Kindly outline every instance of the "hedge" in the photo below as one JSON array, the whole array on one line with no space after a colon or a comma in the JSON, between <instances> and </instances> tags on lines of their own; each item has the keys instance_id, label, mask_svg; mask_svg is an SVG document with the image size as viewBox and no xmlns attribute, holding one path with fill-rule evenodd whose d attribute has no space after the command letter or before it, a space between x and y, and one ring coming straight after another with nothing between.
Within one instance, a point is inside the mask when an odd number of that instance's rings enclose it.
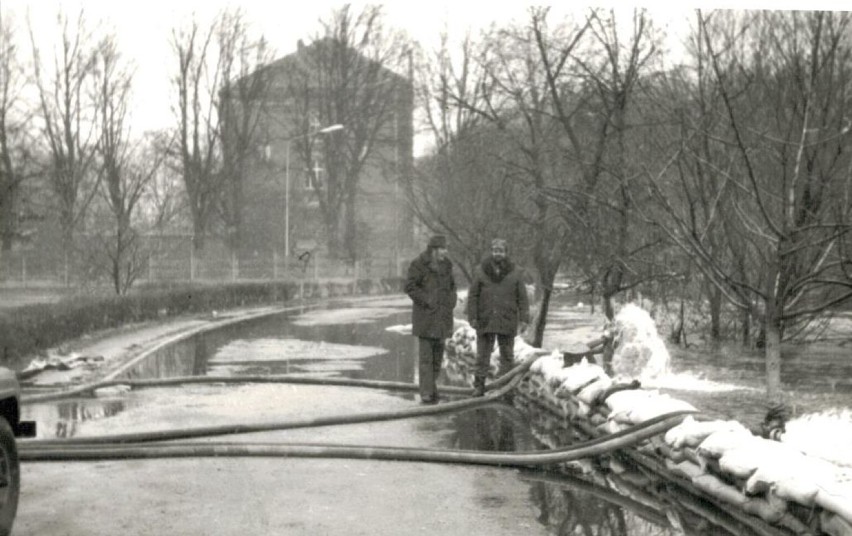
<instances>
[{"instance_id":1,"label":"hedge","mask_svg":"<svg viewBox=\"0 0 852 536\"><path fill-rule=\"evenodd\" d=\"M284 303L300 295L304 298L324 298L357 294L376 294L400 291L402 284L399 278L337 282L253 282L210 286L198 285L143 290L127 296L97 297L76 297L51 304L32 304L0 311L0 365L12 368L23 368L30 357L46 349L95 331L164 317L241 307Z\"/></svg>"}]
</instances>

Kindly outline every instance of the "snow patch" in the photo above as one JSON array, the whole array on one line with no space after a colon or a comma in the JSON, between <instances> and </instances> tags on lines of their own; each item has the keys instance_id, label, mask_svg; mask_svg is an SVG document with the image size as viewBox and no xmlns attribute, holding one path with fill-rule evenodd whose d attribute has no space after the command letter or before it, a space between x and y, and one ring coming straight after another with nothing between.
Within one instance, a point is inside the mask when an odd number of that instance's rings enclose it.
<instances>
[{"instance_id":1,"label":"snow patch","mask_svg":"<svg viewBox=\"0 0 852 536\"><path fill-rule=\"evenodd\" d=\"M316 326L329 325L369 323L379 319L394 315L400 312L400 308L382 307L359 307L357 308L351 308L308 312L297 316L293 319L292 324L300 326Z\"/></svg>"},{"instance_id":2,"label":"snow patch","mask_svg":"<svg viewBox=\"0 0 852 536\"><path fill-rule=\"evenodd\" d=\"M789 421L786 425L786 431L782 436L782 442L789 444L812 456L816 456L843 466L852 467L852 410L845 408L833 408L822 412L807 414Z\"/></svg>"},{"instance_id":3,"label":"snow patch","mask_svg":"<svg viewBox=\"0 0 852 536\"><path fill-rule=\"evenodd\" d=\"M238 364L242 362L304 360L325 360L362 359L387 353L386 349L378 347L350 345L325 342L294 339L279 339L265 338L250 340L239 339L230 342L217 351L211 360L220 363L224 362Z\"/></svg>"}]
</instances>

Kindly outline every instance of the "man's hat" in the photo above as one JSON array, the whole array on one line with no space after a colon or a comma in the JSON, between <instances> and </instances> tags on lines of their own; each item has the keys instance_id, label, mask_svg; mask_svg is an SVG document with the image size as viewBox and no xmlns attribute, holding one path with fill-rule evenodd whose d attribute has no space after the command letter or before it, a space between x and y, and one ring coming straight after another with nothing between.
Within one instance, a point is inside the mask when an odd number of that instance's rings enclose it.
<instances>
[{"instance_id":1,"label":"man's hat","mask_svg":"<svg viewBox=\"0 0 852 536\"><path fill-rule=\"evenodd\" d=\"M491 243L491 248L497 247L501 247L504 249L508 249L506 240L501 238L494 238Z\"/></svg>"},{"instance_id":2,"label":"man's hat","mask_svg":"<svg viewBox=\"0 0 852 536\"><path fill-rule=\"evenodd\" d=\"M429 239L427 247L431 249L432 248L447 248L447 243L445 235L434 235Z\"/></svg>"}]
</instances>

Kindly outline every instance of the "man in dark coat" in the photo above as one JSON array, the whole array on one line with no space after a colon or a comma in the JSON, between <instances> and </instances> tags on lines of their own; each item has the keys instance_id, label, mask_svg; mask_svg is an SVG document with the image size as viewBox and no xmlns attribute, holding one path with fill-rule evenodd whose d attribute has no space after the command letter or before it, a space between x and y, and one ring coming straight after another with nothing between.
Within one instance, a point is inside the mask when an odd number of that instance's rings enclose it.
<instances>
[{"instance_id":1,"label":"man in dark coat","mask_svg":"<svg viewBox=\"0 0 852 536\"><path fill-rule=\"evenodd\" d=\"M451 262L447 257L447 243L444 236L436 235L430 239L426 250L410 263L405 284L405 293L413 300L412 323L412 333L419 338L419 382L421 401L425 404L433 404L438 402L436 380L440 372L443 360L445 339L452 335L453 323L453 310L457 301L456 287L452 272L453 267Z\"/></svg>"},{"instance_id":2,"label":"man in dark coat","mask_svg":"<svg viewBox=\"0 0 852 536\"><path fill-rule=\"evenodd\" d=\"M502 239L493 239L491 247L491 255L484 260L476 270L468 295L467 312L469 321L477 334L477 364L474 376L475 396L483 396L485 389L485 382L490 364L490 359L496 337L500 355L499 375L503 375L512 368L514 356L514 339L519 330L519 324L523 332L529 322L529 303L527 293L519 271L508 258L506 241Z\"/></svg>"}]
</instances>

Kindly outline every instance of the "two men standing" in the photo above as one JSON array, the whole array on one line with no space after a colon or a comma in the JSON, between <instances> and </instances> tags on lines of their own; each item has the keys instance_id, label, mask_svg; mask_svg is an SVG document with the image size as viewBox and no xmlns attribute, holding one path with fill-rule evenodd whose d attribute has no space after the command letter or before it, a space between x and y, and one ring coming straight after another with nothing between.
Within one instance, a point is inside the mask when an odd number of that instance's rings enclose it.
<instances>
[{"instance_id":1,"label":"two men standing","mask_svg":"<svg viewBox=\"0 0 852 536\"><path fill-rule=\"evenodd\" d=\"M529 304L525 286L519 272L508 258L506 240L494 239L491 246L491 253L477 269L469 292L467 313L471 326L477 331L477 364L474 383L475 396L482 396L485 391L485 380L489 369L491 353L496 339L500 353L500 376L508 371L513 363L514 340L520 324L522 332L529 320ZM426 404L438 403L438 396L435 380L440 373L444 352L444 340L452 335L453 321L452 311L456 303L456 287L452 272L452 264L447 257L447 245L445 237L438 235L429 239L427 250L410 263L404 290L413 301L412 333L419 338L419 382L421 401Z\"/></svg>"}]
</instances>

